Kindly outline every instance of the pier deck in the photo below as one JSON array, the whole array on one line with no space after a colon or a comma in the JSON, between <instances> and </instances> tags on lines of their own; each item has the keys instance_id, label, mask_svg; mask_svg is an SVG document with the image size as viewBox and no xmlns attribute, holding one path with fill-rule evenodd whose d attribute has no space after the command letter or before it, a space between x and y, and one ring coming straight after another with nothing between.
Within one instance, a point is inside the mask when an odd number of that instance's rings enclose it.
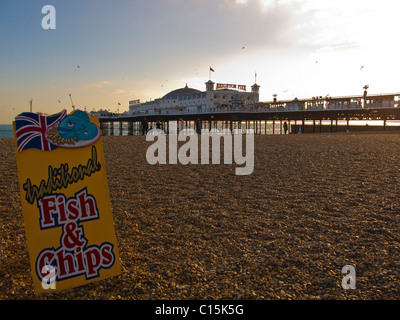
<instances>
[{"instance_id":1,"label":"pier deck","mask_svg":"<svg viewBox=\"0 0 400 320\"><path fill-rule=\"evenodd\" d=\"M180 123L180 128L190 127L197 120L201 122L201 127L209 129L216 128L218 123L222 123L224 128L232 130L235 128L249 128L250 123L257 133L262 133L267 130L267 121L272 123L275 132L275 123L279 123L282 129L282 123L287 122L291 132L297 132L297 127L302 126L302 132L306 132L305 127L305 121L313 122L311 132L322 132L322 121L330 120L331 132L337 131L339 121L346 121L346 126L349 127L349 121L354 120L381 120L384 131L386 127L386 121L391 120L400 120L400 108L395 107L387 108L368 108L305 110L295 110L291 111L287 110L271 109L254 109L224 110L217 109L209 110L203 110L200 112L180 112L168 113L164 112L144 113L128 115L118 115L102 116L99 118L101 126L103 130L108 129L108 135L114 135L114 128L116 123L121 128L118 133L122 134L122 129L123 123L128 123L128 135L134 135L141 134L141 124L144 119L149 123L149 128L156 128L157 123L169 134L170 122L175 122Z\"/></svg>"}]
</instances>

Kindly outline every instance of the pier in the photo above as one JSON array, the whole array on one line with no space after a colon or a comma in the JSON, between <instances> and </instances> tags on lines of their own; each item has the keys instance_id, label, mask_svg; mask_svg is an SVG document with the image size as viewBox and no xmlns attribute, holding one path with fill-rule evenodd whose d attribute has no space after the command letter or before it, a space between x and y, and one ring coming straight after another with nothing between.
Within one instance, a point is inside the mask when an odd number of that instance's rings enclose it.
<instances>
[{"instance_id":1,"label":"pier","mask_svg":"<svg viewBox=\"0 0 400 320\"><path fill-rule=\"evenodd\" d=\"M263 102L251 105L233 105L228 107L221 105L217 105L213 108L199 108L195 110L158 110L126 114L102 114L99 118L103 135L142 135L142 121L147 120L149 129L162 128L166 134L178 133L182 129L195 129L195 121L199 122L202 129L228 129L232 131L236 129L253 129L256 134L284 134L283 126L286 121L288 128L288 133L298 133L300 128L301 133L314 133L348 131L351 126L351 122L355 120L374 120L380 122L379 128L383 131L399 127L387 126L392 121L400 121L400 115L399 100L400 94L386 94L366 97L362 96L340 97L315 97L311 99Z\"/></svg>"}]
</instances>

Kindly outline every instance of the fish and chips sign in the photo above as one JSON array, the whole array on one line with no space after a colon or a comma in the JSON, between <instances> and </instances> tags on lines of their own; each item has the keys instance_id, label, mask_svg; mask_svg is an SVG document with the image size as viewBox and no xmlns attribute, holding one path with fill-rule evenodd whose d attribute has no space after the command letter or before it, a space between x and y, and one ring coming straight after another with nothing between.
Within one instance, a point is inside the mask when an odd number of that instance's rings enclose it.
<instances>
[{"instance_id":1,"label":"fish and chips sign","mask_svg":"<svg viewBox=\"0 0 400 320\"><path fill-rule=\"evenodd\" d=\"M119 257L109 195L98 117L90 117L79 109L68 114L65 110L57 114L49 116L27 112L17 116L13 124L22 206L35 293L41 293L53 289L58 291L78 286L117 275L121 272Z\"/></svg>"}]
</instances>

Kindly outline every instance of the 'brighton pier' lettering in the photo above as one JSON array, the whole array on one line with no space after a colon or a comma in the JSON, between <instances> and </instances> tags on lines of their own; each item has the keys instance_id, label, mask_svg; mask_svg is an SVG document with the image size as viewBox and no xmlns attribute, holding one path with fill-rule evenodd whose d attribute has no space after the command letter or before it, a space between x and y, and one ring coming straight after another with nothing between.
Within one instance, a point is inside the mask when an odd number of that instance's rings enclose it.
<instances>
[{"instance_id":1,"label":"'brighton pier' lettering","mask_svg":"<svg viewBox=\"0 0 400 320\"><path fill-rule=\"evenodd\" d=\"M212 143L212 151L211 160L212 164L221 164L220 156L221 142L222 137L224 140L224 164L232 164L232 154L236 164L245 166L235 168L235 175L250 175L254 169L254 130L251 129L246 131L246 155L242 155L243 146L242 131L235 128L233 136L228 128L221 131L217 129L208 130L202 128L200 138L193 129L186 129L180 131L178 135L174 134L168 135L168 156L169 164L177 164L179 162L184 165L189 164L199 164L199 151L198 147L199 139L201 144L200 159L200 164L209 164L210 160L210 138ZM146 136L146 141L154 141L157 136L157 140L147 149L146 158L149 164L167 164L167 139L163 130L157 129L151 129ZM178 141L188 141L181 146L178 152Z\"/></svg>"}]
</instances>

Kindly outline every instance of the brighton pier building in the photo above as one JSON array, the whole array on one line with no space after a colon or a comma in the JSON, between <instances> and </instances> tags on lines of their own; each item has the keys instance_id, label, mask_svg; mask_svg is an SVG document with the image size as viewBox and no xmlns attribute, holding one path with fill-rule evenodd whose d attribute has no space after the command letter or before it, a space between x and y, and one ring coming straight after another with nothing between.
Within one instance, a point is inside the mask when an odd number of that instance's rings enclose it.
<instances>
[{"instance_id":1,"label":"brighton pier building","mask_svg":"<svg viewBox=\"0 0 400 320\"><path fill-rule=\"evenodd\" d=\"M171 114L179 112L188 113L199 113L207 111L232 110L248 105L252 105L259 102L259 85L255 84L251 86L251 91L247 92L246 85L229 84L217 83L214 88L215 83L210 80L205 83L206 87L206 91L202 91L186 86L172 91L168 93L161 98L142 103L138 100L133 100L129 102L129 114L133 115L138 113L143 114Z\"/></svg>"}]
</instances>

